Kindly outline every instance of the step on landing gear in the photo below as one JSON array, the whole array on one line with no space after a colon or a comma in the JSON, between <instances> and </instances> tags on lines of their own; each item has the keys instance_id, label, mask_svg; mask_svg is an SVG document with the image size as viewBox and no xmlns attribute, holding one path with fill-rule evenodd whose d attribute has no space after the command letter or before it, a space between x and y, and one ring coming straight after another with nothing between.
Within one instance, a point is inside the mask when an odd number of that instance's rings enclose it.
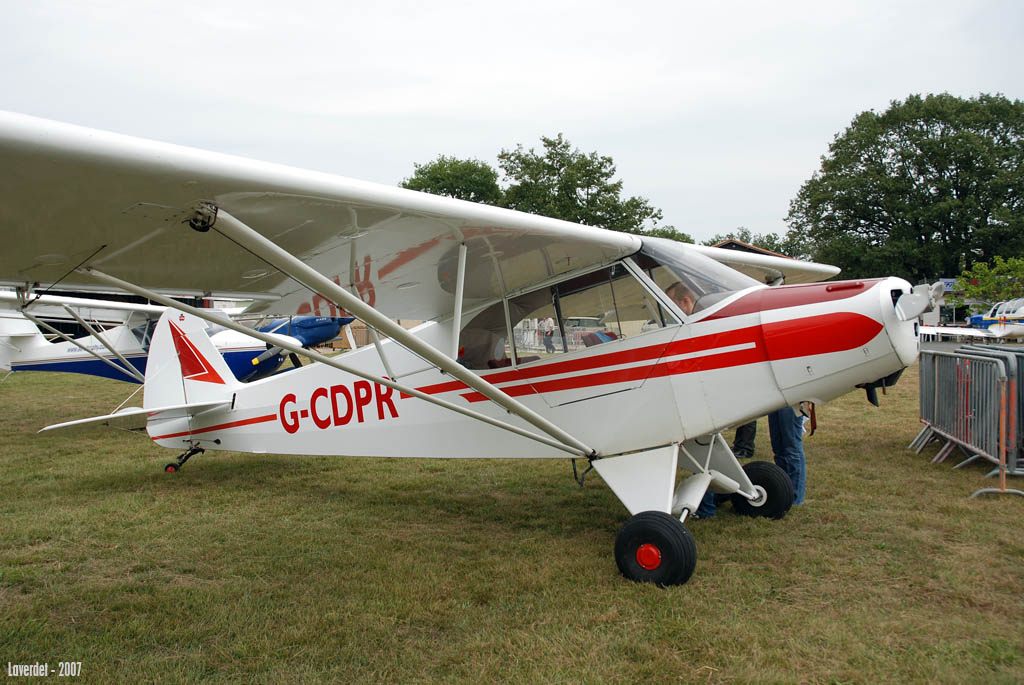
<instances>
[{"instance_id":1,"label":"step on landing gear","mask_svg":"<svg viewBox=\"0 0 1024 685\"><path fill-rule=\"evenodd\" d=\"M163 470L167 473L175 473L181 470L182 466L194 455L204 453L205 449L198 447L193 447L177 457L176 461L166 464Z\"/></svg>"}]
</instances>

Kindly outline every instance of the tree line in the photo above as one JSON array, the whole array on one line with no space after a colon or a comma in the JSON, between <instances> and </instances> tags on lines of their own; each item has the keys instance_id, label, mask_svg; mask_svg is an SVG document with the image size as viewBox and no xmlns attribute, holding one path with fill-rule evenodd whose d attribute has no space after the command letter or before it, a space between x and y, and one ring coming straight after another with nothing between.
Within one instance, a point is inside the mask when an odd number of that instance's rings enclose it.
<instances>
[{"instance_id":1,"label":"tree line","mask_svg":"<svg viewBox=\"0 0 1024 685\"><path fill-rule=\"evenodd\" d=\"M803 184L789 205L786 234L756 233L745 227L713 237L706 245L731 237L786 255L841 266L844 279L896 274L916 284L960 275L963 287L988 300L1024 295L1024 101L983 94L968 100L943 93L894 100L885 112L863 111L831 142L818 170ZM497 169L482 161L444 156L414 167L414 173L400 183L403 187L617 230L695 242L690 235L662 222L664 213L643 196L624 197L612 157L577 150L562 134L540 138L544 149L501 149ZM1000 292L987 292L981 283L1000 283Z\"/></svg>"}]
</instances>

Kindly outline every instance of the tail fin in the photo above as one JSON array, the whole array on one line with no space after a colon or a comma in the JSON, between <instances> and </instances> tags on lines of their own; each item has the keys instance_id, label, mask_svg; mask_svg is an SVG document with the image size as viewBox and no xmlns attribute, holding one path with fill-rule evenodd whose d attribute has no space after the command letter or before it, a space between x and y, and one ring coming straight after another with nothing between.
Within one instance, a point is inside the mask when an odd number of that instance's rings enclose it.
<instances>
[{"instance_id":1,"label":"tail fin","mask_svg":"<svg viewBox=\"0 0 1024 685\"><path fill-rule=\"evenodd\" d=\"M145 380L144 407L148 408L222 400L230 397L240 384L206 333L201 319L174 309L168 309L161 317L154 331L149 351Z\"/></svg>"},{"instance_id":2,"label":"tail fin","mask_svg":"<svg viewBox=\"0 0 1024 685\"><path fill-rule=\"evenodd\" d=\"M10 371L12 361L18 361L23 350L28 347L34 347L49 344L39 329L31 322L15 310L1 310L0 315L0 371Z\"/></svg>"}]
</instances>

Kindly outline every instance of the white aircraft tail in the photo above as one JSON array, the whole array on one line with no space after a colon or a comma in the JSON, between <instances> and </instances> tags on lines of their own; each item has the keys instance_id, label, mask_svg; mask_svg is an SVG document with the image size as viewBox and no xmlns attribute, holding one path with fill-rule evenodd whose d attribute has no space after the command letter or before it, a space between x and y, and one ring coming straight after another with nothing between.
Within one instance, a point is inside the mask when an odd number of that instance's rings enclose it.
<instances>
[{"instance_id":1,"label":"white aircraft tail","mask_svg":"<svg viewBox=\"0 0 1024 685\"><path fill-rule=\"evenodd\" d=\"M161 317L154 331L150 347L145 378L144 407L151 408L222 401L229 398L240 385L221 355L208 337L201 319L169 308Z\"/></svg>"},{"instance_id":2,"label":"white aircraft tail","mask_svg":"<svg viewBox=\"0 0 1024 685\"><path fill-rule=\"evenodd\" d=\"M0 315L0 370L11 371L11 360L17 360L22 350L27 347L49 344L45 337L37 327L18 312L13 310L1 310Z\"/></svg>"}]
</instances>

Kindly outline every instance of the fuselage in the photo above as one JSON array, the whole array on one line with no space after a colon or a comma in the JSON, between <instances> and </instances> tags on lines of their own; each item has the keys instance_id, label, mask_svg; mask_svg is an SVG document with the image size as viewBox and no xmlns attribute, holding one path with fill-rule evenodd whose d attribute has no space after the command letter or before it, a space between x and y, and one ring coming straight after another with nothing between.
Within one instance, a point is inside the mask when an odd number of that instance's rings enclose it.
<instances>
[{"instance_id":1,"label":"fuselage","mask_svg":"<svg viewBox=\"0 0 1024 685\"><path fill-rule=\"evenodd\" d=\"M825 402L913 363L918 353L916 321L904 322L897 318L893 302L911 287L900 278L773 287L754 285L730 293L698 311L654 328L621 326L609 342L572 349L567 341L561 353L545 358L513 353L508 365L478 372L480 376L573 435L581 437L603 457L708 435L803 400ZM318 364L235 388L232 409L149 424L149 434L159 444L172 448L193 443L209 448L278 453L368 456L450 457L565 457L562 451L501 430L339 370ZM399 383L527 428L527 424L399 346L386 341L382 349ZM368 346L337 358L347 365L378 376L387 374L376 349ZM429 322L413 330L416 335L441 350L453 347L451 322ZM666 293L647 282L650 298L666 304Z\"/></svg>"}]
</instances>

